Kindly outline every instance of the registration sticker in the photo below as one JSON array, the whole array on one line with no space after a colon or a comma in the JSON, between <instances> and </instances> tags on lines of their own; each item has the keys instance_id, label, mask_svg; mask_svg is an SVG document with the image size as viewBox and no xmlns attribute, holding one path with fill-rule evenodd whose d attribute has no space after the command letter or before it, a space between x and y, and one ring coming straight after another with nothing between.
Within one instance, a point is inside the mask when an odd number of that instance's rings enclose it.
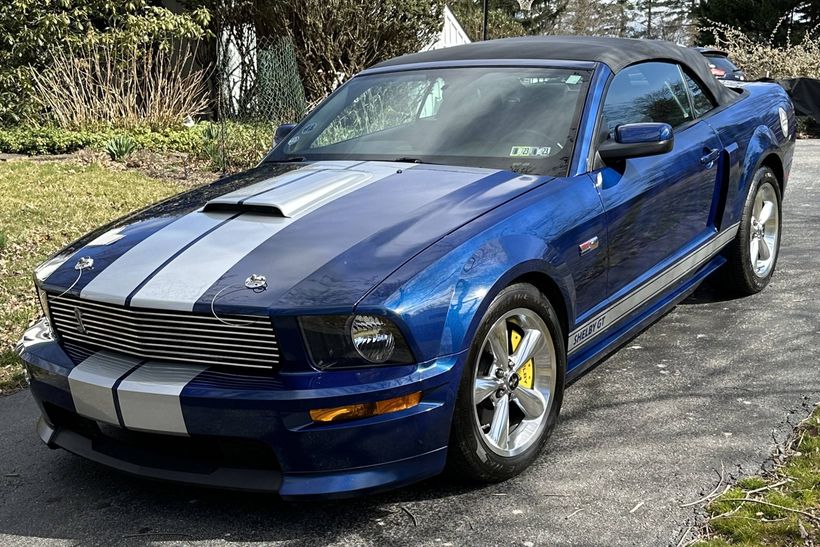
<instances>
[{"instance_id":1,"label":"registration sticker","mask_svg":"<svg viewBox=\"0 0 820 547\"><path fill-rule=\"evenodd\" d=\"M573 85L578 84L581 80L582 79L580 75L574 74L569 76L568 76L565 82L566 84Z\"/></svg>"},{"instance_id":2,"label":"registration sticker","mask_svg":"<svg viewBox=\"0 0 820 547\"><path fill-rule=\"evenodd\" d=\"M551 148L547 146L529 146L517 145L512 147L509 156L512 157L540 157L549 156Z\"/></svg>"}]
</instances>

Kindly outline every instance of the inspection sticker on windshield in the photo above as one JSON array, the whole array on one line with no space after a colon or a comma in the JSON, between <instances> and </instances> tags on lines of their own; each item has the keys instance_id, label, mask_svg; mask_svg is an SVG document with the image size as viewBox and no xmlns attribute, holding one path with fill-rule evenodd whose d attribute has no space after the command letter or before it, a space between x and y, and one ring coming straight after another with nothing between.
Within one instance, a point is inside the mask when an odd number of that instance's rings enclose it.
<instances>
[{"instance_id":1,"label":"inspection sticker on windshield","mask_svg":"<svg viewBox=\"0 0 820 547\"><path fill-rule=\"evenodd\" d=\"M540 147L534 146L525 146L517 145L512 147L509 156L512 157L537 157L548 156L552 148L544 146Z\"/></svg>"},{"instance_id":2,"label":"inspection sticker on windshield","mask_svg":"<svg viewBox=\"0 0 820 547\"><path fill-rule=\"evenodd\" d=\"M573 85L578 84L581 80L582 79L580 75L574 74L569 76L568 76L565 82L566 84Z\"/></svg>"}]
</instances>

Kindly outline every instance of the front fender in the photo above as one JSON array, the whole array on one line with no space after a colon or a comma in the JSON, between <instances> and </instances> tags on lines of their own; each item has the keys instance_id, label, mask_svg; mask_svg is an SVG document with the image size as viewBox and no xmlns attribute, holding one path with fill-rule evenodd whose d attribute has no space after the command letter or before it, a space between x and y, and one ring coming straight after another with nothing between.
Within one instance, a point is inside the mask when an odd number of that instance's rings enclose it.
<instances>
[{"instance_id":1,"label":"front fender","mask_svg":"<svg viewBox=\"0 0 820 547\"><path fill-rule=\"evenodd\" d=\"M477 249L464 265L455 286L443 327L441 350L449 353L468 349L480 322L491 302L500 291L517 279L530 274L545 275L554 281L558 287L570 317L574 317L575 287L573 278L566 265L561 262L559 253L555 252L546 241L530 234L517 234L498 237L487 242Z\"/></svg>"},{"instance_id":2,"label":"front fender","mask_svg":"<svg viewBox=\"0 0 820 547\"><path fill-rule=\"evenodd\" d=\"M606 289L607 235L601 200L593 181L586 175L549 182L493 210L446 236L407 262L366 295L357 305L356 310L396 314L412 335L411 347L420 361L459 352L468 348L479 321L490 302L501 289L522 276L536 274L534 282L552 298L561 298L559 314L564 311L568 328L572 329L576 316L604 298ZM602 251L583 256L579 252L579 243L599 237Z\"/></svg>"},{"instance_id":3,"label":"front fender","mask_svg":"<svg viewBox=\"0 0 820 547\"><path fill-rule=\"evenodd\" d=\"M492 300L501 289L523 275L535 273L549 276L559 288L569 313L574 313L573 307L575 288L572 276L558 253L544 240L532 234L504 234L501 227L496 227L488 234L483 234L450 250L389 295L377 295L360 303L356 310L362 311L388 309L394 312L413 334L412 344L417 360L426 360L436 356L456 353L468 348L482 316ZM443 240L440 245L447 248L447 241Z\"/></svg>"}]
</instances>

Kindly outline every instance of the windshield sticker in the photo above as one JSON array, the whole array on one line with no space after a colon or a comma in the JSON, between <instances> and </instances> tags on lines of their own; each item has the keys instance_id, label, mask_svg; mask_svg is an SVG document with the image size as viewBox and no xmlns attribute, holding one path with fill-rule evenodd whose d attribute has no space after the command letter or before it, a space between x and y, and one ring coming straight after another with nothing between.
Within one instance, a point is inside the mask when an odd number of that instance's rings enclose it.
<instances>
[{"instance_id":1,"label":"windshield sticker","mask_svg":"<svg viewBox=\"0 0 820 547\"><path fill-rule=\"evenodd\" d=\"M300 136L296 136L287 141L287 145L289 146L293 146L300 141Z\"/></svg>"},{"instance_id":2,"label":"windshield sticker","mask_svg":"<svg viewBox=\"0 0 820 547\"><path fill-rule=\"evenodd\" d=\"M302 129L301 133L307 133L311 132L315 129L316 125L315 123L311 123L307 125Z\"/></svg>"},{"instance_id":3,"label":"windshield sticker","mask_svg":"<svg viewBox=\"0 0 820 547\"><path fill-rule=\"evenodd\" d=\"M573 85L578 84L581 80L582 79L580 75L575 74L573 75L568 76L565 82L566 84Z\"/></svg>"},{"instance_id":4,"label":"windshield sticker","mask_svg":"<svg viewBox=\"0 0 820 547\"><path fill-rule=\"evenodd\" d=\"M512 157L544 157L550 155L551 148L546 146L527 146L517 145L512 147L509 156Z\"/></svg>"}]
</instances>

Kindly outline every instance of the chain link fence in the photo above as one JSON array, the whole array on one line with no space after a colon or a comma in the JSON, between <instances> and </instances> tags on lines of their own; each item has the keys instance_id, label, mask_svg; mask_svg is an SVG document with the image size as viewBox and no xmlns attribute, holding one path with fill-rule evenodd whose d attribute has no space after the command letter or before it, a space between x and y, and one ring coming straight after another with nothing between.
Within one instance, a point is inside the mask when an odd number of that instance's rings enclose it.
<instances>
[{"instance_id":1,"label":"chain link fence","mask_svg":"<svg viewBox=\"0 0 820 547\"><path fill-rule=\"evenodd\" d=\"M299 121L304 115L307 107L293 44L288 38L276 36L258 36L253 25L243 24L223 27L217 37L217 56L214 76L217 83L216 114L218 125L206 144L209 157L225 172L246 168L258 162L270 148L276 127L283 123Z\"/></svg>"}]
</instances>

